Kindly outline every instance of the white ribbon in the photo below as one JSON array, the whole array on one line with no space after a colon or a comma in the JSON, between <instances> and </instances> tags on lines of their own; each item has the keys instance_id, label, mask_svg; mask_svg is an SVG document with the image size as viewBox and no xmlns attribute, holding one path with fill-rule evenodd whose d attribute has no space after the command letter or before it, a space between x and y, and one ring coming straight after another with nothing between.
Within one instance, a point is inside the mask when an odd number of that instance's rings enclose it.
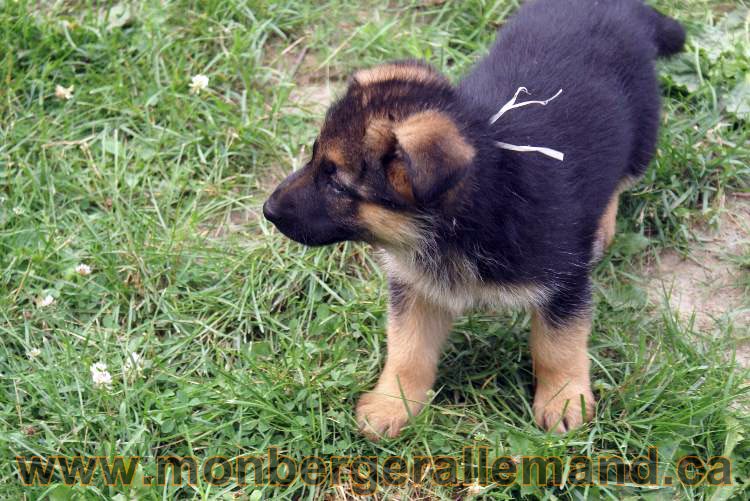
<instances>
[{"instance_id":1,"label":"white ribbon","mask_svg":"<svg viewBox=\"0 0 750 501\"><path fill-rule=\"evenodd\" d=\"M545 106L562 94L563 89L560 89L554 96L542 101L528 101L517 103L517 99L521 93L530 94L527 88L523 87L519 87L512 99L508 102L494 115L490 119L490 124L493 124L508 111L530 105L538 105ZM537 152L543 154L559 161L564 161L564 153L558 151L550 148L529 146L520 146L502 142L496 140L495 144L500 148L520 152Z\"/></svg>"},{"instance_id":2,"label":"white ribbon","mask_svg":"<svg viewBox=\"0 0 750 501\"><path fill-rule=\"evenodd\" d=\"M514 145L497 141L494 143L500 148L514 151L523 152L537 152L543 154L559 161L564 161L564 153L550 148L529 146L522 146Z\"/></svg>"}]
</instances>

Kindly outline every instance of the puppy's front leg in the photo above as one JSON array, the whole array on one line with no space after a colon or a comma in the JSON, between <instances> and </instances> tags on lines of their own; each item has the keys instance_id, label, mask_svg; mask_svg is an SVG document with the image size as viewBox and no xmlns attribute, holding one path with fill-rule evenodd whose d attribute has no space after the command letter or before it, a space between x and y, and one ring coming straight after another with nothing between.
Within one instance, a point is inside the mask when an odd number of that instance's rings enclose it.
<instances>
[{"instance_id":1,"label":"puppy's front leg","mask_svg":"<svg viewBox=\"0 0 750 501\"><path fill-rule=\"evenodd\" d=\"M392 282L387 330L387 359L383 371L375 388L362 396L357 406L357 420L361 431L372 440L384 435L396 437L411 415L416 415L422 408L434 382L442 345L450 331L453 319L451 314L425 300L407 286Z\"/></svg>"},{"instance_id":2,"label":"puppy's front leg","mask_svg":"<svg viewBox=\"0 0 750 501\"><path fill-rule=\"evenodd\" d=\"M533 311L530 344L536 381L536 388L533 409L537 424L546 430L553 430L560 433L576 428L592 418L594 410L594 398L590 387L589 362L587 347L591 326L590 315L568 318L559 325L552 325L540 311Z\"/></svg>"}]
</instances>

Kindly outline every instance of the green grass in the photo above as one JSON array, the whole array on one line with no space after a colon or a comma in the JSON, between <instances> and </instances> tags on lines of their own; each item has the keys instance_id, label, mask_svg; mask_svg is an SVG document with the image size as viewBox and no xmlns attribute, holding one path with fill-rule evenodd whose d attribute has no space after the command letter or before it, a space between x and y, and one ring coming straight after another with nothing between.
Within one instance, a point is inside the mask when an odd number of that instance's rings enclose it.
<instances>
[{"instance_id":1,"label":"green grass","mask_svg":"<svg viewBox=\"0 0 750 501\"><path fill-rule=\"evenodd\" d=\"M22 487L11 459L17 455L221 455L260 454L271 444L292 455L458 455L465 444L490 445L493 455L644 454L649 445L658 445L665 465L684 455L732 457L734 486L646 489L633 486L553 489L542 487L492 487L483 492L488 498L541 497L747 498L750 488L750 442L746 375L731 361L735 340L727 332L703 333L663 305L646 302L639 263L666 247L688 250L694 223L716 221L724 194L749 190L750 92L750 34L743 2L661 0L656 4L688 25L692 40L687 54L662 65L666 120L657 159L644 180L623 199L617 244L597 272L597 313L591 350L598 403L597 421L564 437L547 435L534 426L530 405L532 377L526 341L529 319L523 312L471 315L458 322L442 362L435 399L397 439L371 444L357 433L352 410L358 396L373 385L384 357L385 287L366 246L348 244L313 251L287 241L258 216L260 203L271 186L300 163L321 119L320 113L289 97L296 85L343 81L352 69L400 57L423 57L456 79L487 48L503 18L520 3L510 0L372 3L233 0L139 2L110 14L76 1L0 1L0 159L0 498L104 499L136 493L141 500L171 498L232 499L236 486L124 487ZM336 489L316 490L296 484L289 488L243 489L250 498L337 496ZM400 494L449 499L467 495L465 490L423 485ZM114 379L111 390L94 387L89 366L105 361ZM139 377L125 377L123 365L133 351L147 359ZM195 95L188 92L191 75L208 74L211 90ZM71 100L54 96L56 85L75 86ZM93 274L83 277L74 271L79 262L92 266ZM48 294L55 302L45 308L37 304ZM747 256L739 256L747 283ZM153 462L145 463L144 474L154 474Z\"/></svg>"}]
</instances>

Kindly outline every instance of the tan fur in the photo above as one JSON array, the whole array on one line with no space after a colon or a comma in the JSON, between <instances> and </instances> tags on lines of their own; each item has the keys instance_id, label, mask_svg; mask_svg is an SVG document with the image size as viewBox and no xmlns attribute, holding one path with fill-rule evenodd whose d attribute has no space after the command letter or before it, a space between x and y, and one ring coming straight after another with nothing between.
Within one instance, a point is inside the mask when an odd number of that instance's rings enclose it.
<instances>
[{"instance_id":1,"label":"tan fur","mask_svg":"<svg viewBox=\"0 0 750 501\"><path fill-rule=\"evenodd\" d=\"M476 151L464 138L451 118L441 112L433 110L428 110L410 116L395 127L394 132L402 148L414 159L415 163L419 163L419 158L428 156L428 150L435 148L440 148L441 152L447 156L449 163L464 166L470 164L474 157Z\"/></svg>"},{"instance_id":2,"label":"tan fur","mask_svg":"<svg viewBox=\"0 0 750 501\"><path fill-rule=\"evenodd\" d=\"M364 225L379 242L398 247L416 245L420 238L420 234L418 226L412 219L403 214L392 211L373 203L367 202L362 202L359 206L359 211L358 216L360 223Z\"/></svg>"},{"instance_id":3,"label":"tan fur","mask_svg":"<svg viewBox=\"0 0 750 501\"><path fill-rule=\"evenodd\" d=\"M601 258L608 247L610 246L614 239L616 231L616 220L618 209L620 191L616 191L610 200L599 222L599 226L597 232L594 245L594 259L597 260Z\"/></svg>"},{"instance_id":4,"label":"tan fur","mask_svg":"<svg viewBox=\"0 0 750 501\"><path fill-rule=\"evenodd\" d=\"M415 202L415 187L425 187L435 181L435 177L444 176L451 173L445 171L446 167L457 170L469 165L476 153L474 148L465 139L451 118L443 113L435 110L429 110L413 114L400 122L378 117L372 118L367 125L363 142L366 155L378 161L386 154L393 150L397 143L410 159L415 168L416 173L410 173L403 162L396 158L387 168L388 179L394 189L408 201Z\"/></svg>"},{"instance_id":5,"label":"tan fur","mask_svg":"<svg viewBox=\"0 0 750 501\"><path fill-rule=\"evenodd\" d=\"M478 272L472 264L457 256L450 260L455 280L450 283L422 268L415 263L416 257L412 252L389 249L381 252L380 261L389 275L409 284L417 291L432 302L457 315L473 307L493 309L535 306L543 304L551 291L540 286L532 284L504 285L490 285L481 281Z\"/></svg>"},{"instance_id":6,"label":"tan fur","mask_svg":"<svg viewBox=\"0 0 750 501\"><path fill-rule=\"evenodd\" d=\"M450 331L453 317L443 309L433 306L418 295L412 295L405 299L399 310L390 311L388 320L387 335L388 351L386 363L376 387L370 392L362 396L357 406L357 418L361 431L374 440L383 435L395 437L411 416L418 414L427 400L427 392L431 389L435 379L441 348Z\"/></svg>"},{"instance_id":7,"label":"tan fur","mask_svg":"<svg viewBox=\"0 0 750 501\"><path fill-rule=\"evenodd\" d=\"M609 201L607 206L603 214L600 219L594 244L593 254L594 260L600 260L607 248L611 245L614 240L616 232L616 220L618 211L619 199L621 193L628 189L633 184L634 180L626 177L619 185Z\"/></svg>"},{"instance_id":8,"label":"tan fur","mask_svg":"<svg viewBox=\"0 0 750 501\"><path fill-rule=\"evenodd\" d=\"M541 428L562 432L575 428L594 416L594 398L590 386L589 372L590 366L587 349L587 345L591 327L590 316L570 320L566 325L559 327L550 325L543 317L539 311L535 311L532 317L530 344L536 381L536 389L533 407L536 422ZM581 395L585 401L585 417L582 412Z\"/></svg>"},{"instance_id":9,"label":"tan fur","mask_svg":"<svg viewBox=\"0 0 750 501\"><path fill-rule=\"evenodd\" d=\"M393 124L390 120L379 118L374 118L369 121L365 132L364 143L365 149L369 155L378 158L391 149L395 142L395 137L393 133Z\"/></svg>"},{"instance_id":10,"label":"tan fur","mask_svg":"<svg viewBox=\"0 0 750 501\"><path fill-rule=\"evenodd\" d=\"M410 179L403 161L396 160L388 167L387 174L389 182L396 192L397 192L406 200L413 204L415 200Z\"/></svg>"},{"instance_id":11,"label":"tan fur","mask_svg":"<svg viewBox=\"0 0 750 501\"><path fill-rule=\"evenodd\" d=\"M350 162L348 162L344 153L345 149L342 146L343 141L335 140L329 140L321 146L321 156L331 162L336 166L336 170L335 177L343 184L348 186L361 194L363 193L363 187L357 186L357 181L358 173L353 167Z\"/></svg>"},{"instance_id":12,"label":"tan fur","mask_svg":"<svg viewBox=\"0 0 750 501\"><path fill-rule=\"evenodd\" d=\"M444 77L429 68L418 65L405 65L385 64L368 69L359 70L354 74L354 78L360 85L367 86L382 82L393 80L406 80L414 82L428 83L433 82L445 82Z\"/></svg>"},{"instance_id":13,"label":"tan fur","mask_svg":"<svg viewBox=\"0 0 750 501\"><path fill-rule=\"evenodd\" d=\"M347 164L346 158L340 145L336 142L333 142L322 145L322 155L335 164L339 168L345 168Z\"/></svg>"}]
</instances>

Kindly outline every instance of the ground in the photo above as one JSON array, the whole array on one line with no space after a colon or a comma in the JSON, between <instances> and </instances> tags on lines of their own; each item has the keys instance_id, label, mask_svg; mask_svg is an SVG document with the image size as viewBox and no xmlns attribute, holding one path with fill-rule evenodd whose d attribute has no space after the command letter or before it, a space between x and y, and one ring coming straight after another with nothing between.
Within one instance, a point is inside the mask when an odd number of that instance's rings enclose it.
<instances>
[{"instance_id":1,"label":"ground","mask_svg":"<svg viewBox=\"0 0 750 501\"><path fill-rule=\"evenodd\" d=\"M424 57L455 80L483 53L518 1L339 2L225 0L122 3L100 7L74 0L44 2L0 1L0 120L0 458L0 499L118 499L351 498L352 483L327 487L211 485L110 486L97 477L90 486L64 487L60 470L48 486L22 486L12 457L19 456L142 456L138 475L155 475L154 457L169 454L198 457L264 454L272 444L288 455L404 456L411 463L421 454L459 456L464 445L488 446L492 456L644 455L650 445L658 447L662 475L671 474L677 458L725 456L732 461L731 486L633 485L444 487L427 478L419 485L375 489L380 499L535 498L747 498L750 487L748 372L750 301L750 124L750 36L746 3L711 0L658 0L653 4L684 22L690 34L687 53L659 65L664 97L663 128L657 157L644 178L622 197L617 238L595 273L596 314L591 349L597 420L566 436L547 435L534 426L530 403L533 383L526 339L530 323L526 312L477 312L458 321L444 356L432 402L397 438L371 443L357 433L353 410L358 397L372 386L383 363L386 290L369 248L355 243L310 251L287 241L260 217L260 205L274 184L305 161L324 111L353 69L400 57ZM205 88L191 84L197 74L209 77Z\"/></svg>"},{"instance_id":2,"label":"ground","mask_svg":"<svg viewBox=\"0 0 750 501\"><path fill-rule=\"evenodd\" d=\"M747 369L750 364L750 304L747 299L747 273L736 258L746 253L750 238L750 200L746 197L735 196L727 199L719 217L718 229L694 228L695 238L685 256L671 249L661 252L655 262L644 269L643 276L646 281L649 299L656 305L666 302L684 322L693 323L694 327L701 332L713 332L717 335L729 334L737 338L736 355L738 363Z\"/></svg>"}]
</instances>

